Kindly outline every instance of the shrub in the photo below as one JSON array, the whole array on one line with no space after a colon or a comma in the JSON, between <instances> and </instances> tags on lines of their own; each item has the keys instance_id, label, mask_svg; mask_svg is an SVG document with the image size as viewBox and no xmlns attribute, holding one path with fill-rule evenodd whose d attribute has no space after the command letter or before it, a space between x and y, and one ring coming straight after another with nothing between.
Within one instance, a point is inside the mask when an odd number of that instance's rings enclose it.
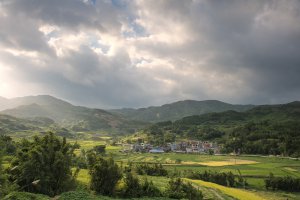
<instances>
[{"instance_id":1,"label":"shrub","mask_svg":"<svg viewBox=\"0 0 300 200\"><path fill-rule=\"evenodd\" d=\"M156 164L152 165L146 164L136 165L136 170L139 175L143 175L146 174L150 176L167 176L168 174L167 170L163 168L162 164Z\"/></svg>"},{"instance_id":2,"label":"shrub","mask_svg":"<svg viewBox=\"0 0 300 200\"><path fill-rule=\"evenodd\" d=\"M280 177L275 177L271 172L269 176L266 180L265 178L265 185L266 189L279 190L294 192L299 192L300 190L300 178L294 178L290 176Z\"/></svg>"},{"instance_id":3,"label":"shrub","mask_svg":"<svg viewBox=\"0 0 300 200\"><path fill-rule=\"evenodd\" d=\"M106 159L94 153L90 153L88 156L89 164L89 173L91 176L91 180L90 185L91 189L95 191L99 194L106 195L110 196L113 195L115 187L117 183L121 178L122 177L121 172L118 166L114 161L112 158Z\"/></svg>"},{"instance_id":4,"label":"shrub","mask_svg":"<svg viewBox=\"0 0 300 200\"><path fill-rule=\"evenodd\" d=\"M153 197L158 197L162 196L162 194L160 190L154 185L152 181L150 181L150 182L146 179L142 187L142 196Z\"/></svg>"},{"instance_id":5,"label":"shrub","mask_svg":"<svg viewBox=\"0 0 300 200\"><path fill-rule=\"evenodd\" d=\"M142 183L140 181L137 177L133 176L134 175L130 172L127 172L125 177L124 180L124 187L121 192L121 196L125 198L130 198L149 197L161 197L162 195L161 191L154 185L152 181L149 182L147 179Z\"/></svg>"},{"instance_id":6,"label":"shrub","mask_svg":"<svg viewBox=\"0 0 300 200\"><path fill-rule=\"evenodd\" d=\"M124 181L125 185L122 192L122 196L127 198L140 197L142 196L142 187L140 183L138 178L133 176L132 173L128 172L127 171Z\"/></svg>"},{"instance_id":7,"label":"shrub","mask_svg":"<svg viewBox=\"0 0 300 200\"><path fill-rule=\"evenodd\" d=\"M203 173L197 172L191 172L188 176L189 178L194 179L199 179L205 181L211 182L226 186L232 187L237 186L241 186L245 184L246 184L244 179L241 175L238 177L238 181L235 180L235 177L232 172L226 172L228 173L222 172L218 172L204 171Z\"/></svg>"},{"instance_id":8,"label":"shrub","mask_svg":"<svg viewBox=\"0 0 300 200\"><path fill-rule=\"evenodd\" d=\"M203 199L203 197L202 192L198 190L189 183L185 183L179 178L175 179L170 179L168 187L165 193L166 196L170 198L179 199L183 199L183 198L191 200L199 200Z\"/></svg>"}]
</instances>

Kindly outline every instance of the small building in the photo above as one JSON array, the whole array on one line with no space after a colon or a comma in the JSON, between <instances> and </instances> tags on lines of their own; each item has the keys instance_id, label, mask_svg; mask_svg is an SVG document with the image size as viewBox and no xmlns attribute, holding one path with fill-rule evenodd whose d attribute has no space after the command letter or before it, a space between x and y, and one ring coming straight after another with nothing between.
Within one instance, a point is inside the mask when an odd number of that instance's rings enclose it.
<instances>
[{"instance_id":1,"label":"small building","mask_svg":"<svg viewBox=\"0 0 300 200\"><path fill-rule=\"evenodd\" d=\"M148 152L151 153L162 153L166 152L162 149L156 148L152 149Z\"/></svg>"},{"instance_id":2,"label":"small building","mask_svg":"<svg viewBox=\"0 0 300 200\"><path fill-rule=\"evenodd\" d=\"M131 144L122 144L123 152L129 152L133 150L133 145Z\"/></svg>"}]
</instances>

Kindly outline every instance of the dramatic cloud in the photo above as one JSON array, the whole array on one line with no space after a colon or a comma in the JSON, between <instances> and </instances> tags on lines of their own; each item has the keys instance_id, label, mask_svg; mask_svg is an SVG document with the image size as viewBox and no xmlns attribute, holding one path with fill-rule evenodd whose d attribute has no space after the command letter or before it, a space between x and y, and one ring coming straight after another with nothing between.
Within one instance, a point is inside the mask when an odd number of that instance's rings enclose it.
<instances>
[{"instance_id":1,"label":"dramatic cloud","mask_svg":"<svg viewBox=\"0 0 300 200\"><path fill-rule=\"evenodd\" d=\"M137 107L161 104L186 99L194 99L198 100L213 99L242 104L251 103L257 104L282 103L300 99L300 4L298 0L256 1L252 0L234 1L193 0L62 0L0 0L0 96L10 97L39 94L50 94L70 101L76 104L105 108L120 107Z\"/></svg>"}]
</instances>

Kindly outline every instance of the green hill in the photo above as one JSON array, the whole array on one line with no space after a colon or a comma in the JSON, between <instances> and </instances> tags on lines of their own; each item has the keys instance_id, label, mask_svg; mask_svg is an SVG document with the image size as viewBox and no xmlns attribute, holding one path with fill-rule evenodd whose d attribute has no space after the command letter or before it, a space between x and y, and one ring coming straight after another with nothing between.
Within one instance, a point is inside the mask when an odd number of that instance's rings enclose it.
<instances>
[{"instance_id":1,"label":"green hill","mask_svg":"<svg viewBox=\"0 0 300 200\"><path fill-rule=\"evenodd\" d=\"M182 118L188 116L195 115L199 115L207 113L216 112L221 112L230 110L237 111L245 111L250 109L254 107L253 105L234 105L215 100L198 101L190 100L186 100L184 101L180 101L173 103L155 107L142 108L138 109L133 109L127 108L121 109L109 110L113 113L115 113L133 120L140 120L148 122L154 122L167 121L169 120L174 121Z\"/></svg>"},{"instance_id":2,"label":"green hill","mask_svg":"<svg viewBox=\"0 0 300 200\"><path fill-rule=\"evenodd\" d=\"M190 139L215 141L223 146L223 151L227 153L234 151L238 151L242 153L251 154L272 154L276 155L280 154L298 157L300 156L300 102L294 102L286 104L258 106L245 112L227 111L219 113L209 113L201 115L189 116L173 122L170 121L157 123L146 128L143 132L147 135L145 140L161 145L161 141L174 142L175 140Z\"/></svg>"},{"instance_id":3,"label":"green hill","mask_svg":"<svg viewBox=\"0 0 300 200\"><path fill-rule=\"evenodd\" d=\"M69 128L75 131L102 130L105 129L109 129L120 130L126 132L133 132L135 128L138 128L144 125L146 123L141 123L130 120L124 118L110 113L104 110L98 109L93 109L79 106L75 106L69 103L59 99L50 96L44 95L34 96L26 97L22 98L12 99L12 103L9 103L9 105L15 105L23 103L24 104L14 108L8 109L1 111L2 114L10 115L16 117L29 119L39 117L46 117L51 119L61 126Z\"/></svg>"},{"instance_id":4,"label":"green hill","mask_svg":"<svg viewBox=\"0 0 300 200\"><path fill-rule=\"evenodd\" d=\"M214 125L229 124L234 124L252 122L258 122L266 120L277 122L293 120L300 121L300 101L296 101L287 104L275 105L266 105L258 106L247 111L243 112L229 111L218 113L209 113L201 115L189 116L175 122L175 123L179 123L187 125L216 124Z\"/></svg>"},{"instance_id":5,"label":"green hill","mask_svg":"<svg viewBox=\"0 0 300 200\"><path fill-rule=\"evenodd\" d=\"M28 131L37 130L41 130L46 127L48 127L54 124L54 121L48 118L41 118L43 117L28 119L22 119L14 117L7 115L0 114L0 134L4 134L14 132Z\"/></svg>"}]
</instances>

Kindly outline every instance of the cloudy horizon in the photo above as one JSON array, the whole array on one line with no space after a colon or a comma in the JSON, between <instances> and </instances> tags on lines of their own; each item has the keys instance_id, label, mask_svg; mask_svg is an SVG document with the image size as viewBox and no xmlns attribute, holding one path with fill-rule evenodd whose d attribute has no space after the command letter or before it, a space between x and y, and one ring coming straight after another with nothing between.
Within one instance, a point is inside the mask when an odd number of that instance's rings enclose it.
<instances>
[{"instance_id":1,"label":"cloudy horizon","mask_svg":"<svg viewBox=\"0 0 300 200\"><path fill-rule=\"evenodd\" d=\"M53 0L0 0L0 96L8 98L31 95L48 94L69 101L74 104L100 108L143 107L154 105L160 105L186 99L201 100L214 99L234 104L267 104L286 103L300 99L300 1L294 0L258 0L226 1L204 0Z\"/></svg>"}]
</instances>

